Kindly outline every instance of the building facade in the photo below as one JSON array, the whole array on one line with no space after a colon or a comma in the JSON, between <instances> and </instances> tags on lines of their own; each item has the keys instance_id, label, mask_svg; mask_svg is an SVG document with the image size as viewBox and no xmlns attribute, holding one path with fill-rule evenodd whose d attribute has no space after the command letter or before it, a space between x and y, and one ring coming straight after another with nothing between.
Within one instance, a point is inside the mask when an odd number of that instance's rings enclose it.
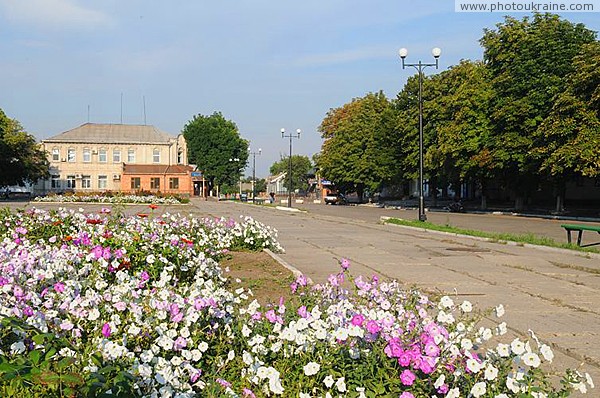
<instances>
[{"instance_id":1,"label":"building facade","mask_svg":"<svg viewBox=\"0 0 600 398\"><path fill-rule=\"evenodd\" d=\"M144 125L104 124L87 123L42 141L42 147L47 152L50 163L50 179L44 181L37 188L44 193L123 191L131 192L131 171L128 180L124 185L124 172L134 166L148 165L157 167L145 170L144 178L153 178L145 174L147 170L156 171L154 178L165 179L165 171L170 171L169 166L187 166L187 148L185 140L182 135L172 136L152 126ZM181 188L167 190L174 193L193 194L193 190L188 183L182 181ZM172 169L178 176L171 178L184 178L181 174L185 168L189 180L192 167ZM169 185L167 179L167 186L160 185L157 189L151 189L149 184L148 190L164 192ZM140 185L139 190L146 189Z\"/></svg>"}]
</instances>

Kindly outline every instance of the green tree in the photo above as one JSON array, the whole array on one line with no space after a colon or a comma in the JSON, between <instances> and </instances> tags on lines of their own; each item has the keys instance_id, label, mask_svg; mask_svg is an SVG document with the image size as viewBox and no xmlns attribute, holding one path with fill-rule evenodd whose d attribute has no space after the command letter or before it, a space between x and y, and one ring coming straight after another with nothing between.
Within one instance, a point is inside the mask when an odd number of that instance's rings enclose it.
<instances>
[{"instance_id":1,"label":"green tree","mask_svg":"<svg viewBox=\"0 0 600 398\"><path fill-rule=\"evenodd\" d=\"M540 171L550 176L555 185L556 197L556 211L561 211L564 205L565 185L566 181L576 176L593 177L600 177L600 42L595 41L582 47L582 51L573 58L574 70L566 77L566 89L559 94L554 102L551 112L535 133L536 142L540 144L534 151L540 162Z\"/></svg>"},{"instance_id":2,"label":"green tree","mask_svg":"<svg viewBox=\"0 0 600 398\"><path fill-rule=\"evenodd\" d=\"M304 190L308 188L308 180L307 175L312 167L310 159L304 155L292 155L291 162L292 160L292 191L299 189ZM285 172L284 184L287 189L289 189L289 156L273 163L270 167L270 171L271 175L276 175Z\"/></svg>"},{"instance_id":3,"label":"green tree","mask_svg":"<svg viewBox=\"0 0 600 398\"><path fill-rule=\"evenodd\" d=\"M489 140L490 126L488 110L493 93L489 80L489 72L483 63L463 60L457 65L431 78L429 82L432 99L424 105L427 111L430 134L425 157L427 168L432 175L437 174L441 184L451 183L456 189L462 181L478 183L482 190L482 207L486 207L485 194L486 182L494 175L489 160L489 151L486 146Z\"/></svg>"},{"instance_id":4,"label":"green tree","mask_svg":"<svg viewBox=\"0 0 600 398\"><path fill-rule=\"evenodd\" d=\"M208 189L212 190L216 185L226 184L230 186L236 185L240 176L248 161L248 142L241 137L236 124L232 121L226 120L220 112L216 112L209 116L197 115L185 125L182 132L187 143L189 160L201 170L208 181Z\"/></svg>"},{"instance_id":5,"label":"green tree","mask_svg":"<svg viewBox=\"0 0 600 398\"><path fill-rule=\"evenodd\" d=\"M40 179L49 177L49 164L46 153L39 146L34 137L26 132L17 120L11 119L0 109L0 186L5 185L13 185L22 184L26 182L34 183Z\"/></svg>"},{"instance_id":6,"label":"green tree","mask_svg":"<svg viewBox=\"0 0 600 398\"><path fill-rule=\"evenodd\" d=\"M522 208L529 189L537 187L539 181L538 172L542 159L534 155L534 148L546 146L544 142L536 142L535 132L550 113L556 96L565 90L565 77L574 72L573 57L579 53L583 45L595 41L595 33L581 24L574 24L555 15L547 14L536 14L533 19L527 18L520 20L509 17L494 30L486 30L480 42L484 48L484 60L490 73L494 95L490 105L490 116L492 131L488 146L490 151L492 168L499 171L498 175L514 190L517 199L516 208Z\"/></svg>"},{"instance_id":7,"label":"green tree","mask_svg":"<svg viewBox=\"0 0 600 398\"><path fill-rule=\"evenodd\" d=\"M355 99L339 108L331 109L322 122L319 129L324 140L318 160L318 164L322 177L332 181L341 189L355 191L362 197L365 188L373 192L379 189L384 182L391 181L397 173L397 167L395 157L396 152L394 148L396 136L393 129L395 118L394 112L390 102L383 93L368 93L365 97Z\"/></svg>"}]
</instances>

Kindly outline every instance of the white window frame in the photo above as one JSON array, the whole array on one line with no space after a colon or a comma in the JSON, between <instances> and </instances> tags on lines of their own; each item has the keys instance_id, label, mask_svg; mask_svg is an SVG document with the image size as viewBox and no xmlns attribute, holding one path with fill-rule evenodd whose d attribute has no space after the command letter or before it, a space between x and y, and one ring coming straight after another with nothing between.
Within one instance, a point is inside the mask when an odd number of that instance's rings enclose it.
<instances>
[{"instance_id":1,"label":"white window frame","mask_svg":"<svg viewBox=\"0 0 600 398\"><path fill-rule=\"evenodd\" d=\"M127 158L127 162L130 163L135 163L136 161L136 154L135 149L128 149Z\"/></svg>"},{"instance_id":2,"label":"white window frame","mask_svg":"<svg viewBox=\"0 0 600 398\"><path fill-rule=\"evenodd\" d=\"M101 148L98 153L98 162L105 163L107 163L107 149Z\"/></svg>"},{"instance_id":3,"label":"white window frame","mask_svg":"<svg viewBox=\"0 0 600 398\"><path fill-rule=\"evenodd\" d=\"M108 187L108 176L106 175L98 175L98 179L97 183L98 185L98 189L107 189Z\"/></svg>"},{"instance_id":4,"label":"white window frame","mask_svg":"<svg viewBox=\"0 0 600 398\"><path fill-rule=\"evenodd\" d=\"M91 177L90 175L83 175L82 178L82 182L81 182L83 190L84 189L90 189L92 188Z\"/></svg>"},{"instance_id":5,"label":"white window frame","mask_svg":"<svg viewBox=\"0 0 600 398\"><path fill-rule=\"evenodd\" d=\"M76 162L76 150L73 148L69 148L67 152L67 161L70 162Z\"/></svg>"},{"instance_id":6,"label":"white window frame","mask_svg":"<svg viewBox=\"0 0 600 398\"><path fill-rule=\"evenodd\" d=\"M51 175L51 188L54 189L60 189L61 187L60 175Z\"/></svg>"},{"instance_id":7,"label":"white window frame","mask_svg":"<svg viewBox=\"0 0 600 398\"><path fill-rule=\"evenodd\" d=\"M160 163L161 159L160 149L157 148L153 150L153 163Z\"/></svg>"},{"instance_id":8,"label":"white window frame","mask_svg":"<svg viewBox=\"0 0 600 398\"><path fill-rule=\"evenodd\" d=\"M71 189L75 189L76 187L76 176L74 175L67 175L66 180L66 188Z\"/></svg>"},{"instance_id":9,"label":"white window frame","mask_svg":"<svg viewBox=\"0 0 600 398\"><path fill-rule=\"evenodd\" d=\"M88 163L92 162L91 161L92 156L91 155L91 149L87 148L84 148L83 151L83 162Z\"/></svg>"},{"instance_id":10,"label":"white window frame","mask_svg":"<svg viewBox=\"0 0 600 398\"><path fill-rule=\"evenodd\" d=\"M119 149L113 149L112 153L112 157L113 163L121 163L121 150Z\"/></svg>"},{"instance_id":11,"label":"white window frame","mask_svg":"<svg viewBox=\"0 0 600 398\"><path fill-rule=\"evenodd\" d=\"M58 148L53 148L52 151L52 161L60 161L60 149Z\"/></svg>"}]
</instances>

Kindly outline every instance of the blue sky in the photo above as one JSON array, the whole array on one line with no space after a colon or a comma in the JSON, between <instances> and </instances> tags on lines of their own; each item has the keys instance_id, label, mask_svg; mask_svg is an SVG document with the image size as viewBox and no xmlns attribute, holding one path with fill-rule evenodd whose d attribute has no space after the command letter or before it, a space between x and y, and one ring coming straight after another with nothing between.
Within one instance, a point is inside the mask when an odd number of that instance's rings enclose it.
<instances>
[{"instance_id":1,"label":"blue sky","mask_svg":"<svg viewBox=\"0 0 600 398\"><path fill-rule=\"evenodd\" d=\"M219 111L237 124L243 137L249 140L252 152L262 147L263 155L257 158L257 176L266 177L270 164L289 153L289 140L281 138L280 129L302 129L302 137L294 142L294 154L312 155L320 150L321 140L317 129L327 112L369 92L383 90L388 97L394 97L414 70L402 70L397 51L401 46L409 49L408 62L431 61L430 48L441 47L440 69L444 69L464 59L481 59L482 51L478 42L484 28L492 28L503 19L503 14L454 13L454 0L305 0L301 1L233 0L0 0L0 106L8 116L18 119L28 132L42 139L78 126L88 121L98 123L119 123L121 119L121 93L123 97L123 123L144 123L143 100L145 96L147 123L176 135L194 115ZM600 13L571 13L563 15L569 20L586 24L592 30L600 30Z\"/></svg>"}]
</instances>

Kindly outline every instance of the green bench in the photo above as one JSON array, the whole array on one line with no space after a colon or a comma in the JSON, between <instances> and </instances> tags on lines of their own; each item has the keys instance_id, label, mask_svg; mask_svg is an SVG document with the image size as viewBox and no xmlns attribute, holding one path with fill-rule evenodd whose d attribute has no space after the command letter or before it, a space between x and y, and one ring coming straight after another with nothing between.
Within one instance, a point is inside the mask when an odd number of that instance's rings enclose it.
<instances>
[{"instance_id":1,"label":"green bench","mask_svg":"<svg viewBox=\"0 0 600 398\"><path fill-rule=\"evenodd\" d=\"M592 231L596 232L600 235L600 226L585 225L579 224L562 224L561 227L565 229L567 233L567 239L569 244L572 242L571 237L571 231L577 231L578 233L577 241L577 245L581 247L591 246L600 244L600 242L589 244L583 245L581 244L583 232L586 231Z\"/></svg>"}]
</instances>

